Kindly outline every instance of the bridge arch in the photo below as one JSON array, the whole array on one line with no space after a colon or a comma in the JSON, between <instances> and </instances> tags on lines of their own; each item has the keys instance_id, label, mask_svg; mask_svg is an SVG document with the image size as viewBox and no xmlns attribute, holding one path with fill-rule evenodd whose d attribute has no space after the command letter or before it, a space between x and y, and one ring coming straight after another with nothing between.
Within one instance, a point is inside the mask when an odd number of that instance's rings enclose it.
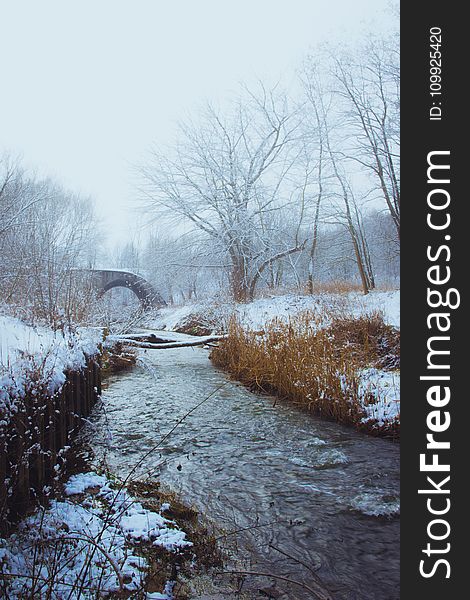
<instances>
[{"instance_id":1,"label":"bridge arch","mask_svg":"<svg viewBox=\"0 0 470 600\"><path fill-rule=\"evenodd\" d=\"M143 277L130 271L106 269L93 269L91 271L93 276L94 284L97 289L99 296L101 296L111 289L118 287L122 287L130 289L137 297L145 309L163 307L166 303L158 291Z\"/></svg>"}]
</instances>

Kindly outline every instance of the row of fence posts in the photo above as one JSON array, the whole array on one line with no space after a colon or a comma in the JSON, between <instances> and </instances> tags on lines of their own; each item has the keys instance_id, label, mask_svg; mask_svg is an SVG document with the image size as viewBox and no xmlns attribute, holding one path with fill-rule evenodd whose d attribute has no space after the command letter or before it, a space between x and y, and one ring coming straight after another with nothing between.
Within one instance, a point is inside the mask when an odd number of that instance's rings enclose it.
<instances>
[{"instance_id":1,"label":"row of fence posts","mask_svg":"<svg viewBox=\"0 0 470 600\"><path fill-rule=\"evenodd\" d=\"M7 533L10 524L26 513L36 502L44 497L48 485L52 482L63 462L63 456L83 422L90 413L101 391L100 365L95 358L88 358L86 365L81 371L66 372L66 380L60 391L52 395L33 391L25 397L4 431L0 430L0 534Z\"/></svg>"}]
</instances>

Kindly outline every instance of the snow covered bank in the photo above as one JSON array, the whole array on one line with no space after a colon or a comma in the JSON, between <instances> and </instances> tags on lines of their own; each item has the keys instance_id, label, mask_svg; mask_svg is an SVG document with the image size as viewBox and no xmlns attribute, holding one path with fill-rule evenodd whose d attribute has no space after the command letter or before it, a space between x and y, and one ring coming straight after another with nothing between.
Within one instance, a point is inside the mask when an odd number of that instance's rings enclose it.
<instances>
[{"instance_id":1,"label":"snow covered bank","mask_svg":"<svg viewBox=\"0 0 470 600\"><path fill-rule=\"evenodd\" d=\"M323 294L308 296L298 296L290 295L259 299L251 303L237 307L237 312L240 316L243 323L248 326L255 329L262 329L266 323L274 318L286 319L303 311L307 310L319 315L349 315L357 317L378 311L382 313L386 323L399 328L400 321L400 294L399 290L391 292L372 292L365 296L356 292L347 294Z\"/></svg>"},{"instance_id":2,"label":"snow covered bank","mask_svg":"<svg viewBox=\"0 0 470 600\"><path fill-rule=\"evenodd\" d=\"M286 319L306 310L319 314L348 314L356 317L378 311L383 314L385 323L400 328L400 290L393 291L374 291L365 296L356 292L345 294L324 293L316 295L286 295L261 298L247 304L221 303L213 305L197 304L189 304L178 307L167 307L160 310L155 317L148 321L147 325L158 329L177 330L196 316L202 323L217 330L225 330L231 315L236 314L246 326L255 329L262 329L266 323L274 318Z\"/></svg>"},{"instance_id":3,"label":"snow covered bank","mask_svg":"<svg viewBox=\"0 0 470 600\"><path fill-rule=\"evenodd\" d=\"M78 371L86 365L86 356L94 356L99 352L98 347L102 339L102 330L98 328L79 328L75 330L53 331L45 327L30 327L14 317L0 316L0 423L5 424L15 409L15 399L22 398L31 387L40 388L52 395L64 384L66 371Z\"/></svg>"},{"instance_id":4,"label":"snow covered bank","mask_svg":"<svg viewBox=\"0 0 470 600\"><path fill-rule=\"evenodd\" d=\"M111 592L133 593L145 590L145 579L150 564L138 549L143 544L159 547L171 552L177 552L193 545L174 522L161 514L170 508L169 504L163 504L158 512L146 509L123 488L114 485L104 476L91 472L72 476L64 487L66 499L53 501L48 509L39 511L21 523L18 531L5 540L0 540L0 575L7 575L7 598L20 598L31 595L75 599L96 598L98 593L105 595ZM146 597L155 599L172 600L172 582L167 582L162 593L153 592Z\"/></svg>"},{"instance_id":5,"label":"snow covered bank","mask_svg":"<svg viewBox=\"0 0 470 600\"><path fill-rule=\"evenodd\" d=\"M398 314L398 294L371 296L368 301L351 295L337 298L337 306L322 305L319 298L316 310L309 309L305 297L270 299L247 305L238 319L231 322L228 335L210 355L216 365L226 370L250 387L276 394L326 418L357 427L369 433L398 437L400 420L400 387L399 383L400 337L398 329L388 324L377 312L385 315L388 306L388 322L395 320ZM280 306L284 308L286 317L278 312Z\"/></svg>"},{"instance_id":6,"label":"snow covered bank","mask_svg":"<svg viewBox=\"0 0 470 600\"><path fill-rule=\"evenodd\" d=\"M102 335L100 330L88 329L53 331L44 327L30 327L15 318L0 316L0 535L21 516L25 514L48 489L66 463L66 453L82 423L88 416L99 396L101 387L100 369L96 356L99 352Z\"/></svg>"},{"instance_id":7,"label":"snow covered bank","mask_svg":"<svg viewBox=\"0 0 470 600\"><path fill-rule=\"evenodd\" d=\"M400 329L400 290L394 291L374 291L365 296L356 292L341 294L324 293L316 295L286 295L261 298L247 304L224 303L212 306L197 304L164 308L157 315L147 326L159 329L175 330L197 322L216 331L226 331L231 317L235 315L239 323L244 329L259 332L269 328L269 323L275 319L285 322L306 311L311 312L317 320L317 327L327 328L334 318L355 319L379 313L383 316L384 324ZM358 382L357 397L361 404L364 416L361 422L366 429L379 430L398 426L400 415L400 382L398 370L389 370L370 365L357 371L356 376Z\"/></svg>"},{"instance_id":8,"label":"snow covered bank","mask_svg":"<svg viewBox=\"0 0 470 600\"><path fill-rule=\"evenodd\" d=\"M373 423L372 427L378 428L385 427L388 423L399 422L400 418L400 381L399 372L395 371L385 371L381 369L370 368L359 371L360 384L358 393L367 416L362 419L362 423Z\"/></svg>"}]
</instances>

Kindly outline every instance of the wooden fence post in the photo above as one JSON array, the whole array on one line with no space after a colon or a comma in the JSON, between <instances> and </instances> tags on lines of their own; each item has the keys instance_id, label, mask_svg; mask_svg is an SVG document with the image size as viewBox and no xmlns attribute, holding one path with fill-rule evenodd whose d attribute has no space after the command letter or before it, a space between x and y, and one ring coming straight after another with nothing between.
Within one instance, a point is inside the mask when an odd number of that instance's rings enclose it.
<instances>
[{"instance_id":1,"label":"wooden fence post","mask_svg":"<svg viewBox=\"0 0 470 600\"><path fill-rule=\"evenodd\" d=\"M35 493L37 497L43 496L43 490L45 483L45 462L44 458L45 440L45 397L35 397L30 399L30 408L29 415L31 431L31 445L29 450L29 473L30 487Z\"/></svg>"},{"instance_id":2,"label":"wooden fence post","mask_svg":"<svg viewBox=\"0 0 470 600\"><path fill-rule=\"evenodd\" d=\"M0 534L4 534L5 525L8 514L8 503L7 505L8 497L7 472L7 447L6 438L3 430L0 427Z\"/></svg>"},{"instance_id":3,"label":"wooden fence post","mask_svg":"<svg viewBox=\"0 0 470 600\"><path fill-rule=\"evenodd\" d=\"M12 435L10 439L7 468L9 468L9 473L13 492L9 502L11 515L14 517L24 513L29 504L29 464L27 452L29 437L27 426L27 413L26 406L23 405L23 410L19 411L12 416L11 422L12 426Z\"/></svg>"},{"instance_id":4,"label":"wooden fence post","mask_svg":"<svg viewBox=\"0 0 470 600\"><path fill-rule=\"evenodd\" d=\"M57 397L55 413L55 428L56 448L59 450L66 446L68 441L68 420L67 415L70 391L70 381L67 379Z\"/></svg>"},{"instance_id":5,"label":"wooden fence post","mask_svg":"<svg viewBox=\"0 0 470 600\"><path fill-rule=\"evenodd\" d=\"M85 373L85 392L84 417L89 417L92 407L93 400L94 372L93 367L94 361L88 357L87 362L87 367Z\"/></svg>"},{"instance_id":6,"label":"wooden fence post","mask_svg":"<svg viewBox=\"0 0 470 600\"><path fill-rule=\"evenodd\" d=\"M18 411L12 415L7 428L0 428L0 533L6 532L10 522L24 514L31 505L31 490L37 498L42 496L45 485L55 477L59 451L70 444L71 439L81 426L84 417L89 415L101 389L101 376L99 364L94 358L88 358L84 371L66 373L66 380L60 391L51 396L27 394L23 400L17 403ZM9 487L13 491L9 497Z\"/></svg>"},{"instance_id":7,"label":"wooden fence post","mask_svg":"<svg viewBox=\"0 0 470 600\"><path fill-rule=\"evenodd\" d=\"M57 438L56 431L60 425L58 415L60 399L61 391L46 400L45 424L45 449L47 452L47 457L45 461L45 475L47 480L53 479L55 472L54 466L55 467L57 460Z\"/></svg>"},{"instance_id":8,"label":"wooden fence post","mask_svg":"<svg viewBox=\"0 0 470 600\"><path fill-rule=\"evenodd\" d=\"M82 423L82 417L85 416L86 410L86 392L87 382L86 373L86 369L79 372L78 376L79 384L79 391L77 413L78 417L77 428L77 432L80 427Z\"/></svg>"},{"instance_id":9,"label":"wooden fence post","mask_svg":"<svg viewBox=\"0 0 470 600\"><path fill-rule=\"evenodd\" d=\"M77 410L79 394L79 376L77 372L73 372L69 374L70 379L70 383L69 394L67 398L67 423L68 439L71 439L76 429L77 423Z\"/></svg>"},{"instance_id":10,"label":"wooden fence post","mask_svg":"<svg viewBox=\"0 0 470 600\"><path fill-rule=\"evenodd\" d=\"M96 385L95 383L96 391L98 396L101 396L102 392L101 370L101 360L102 359L98 358L94 360L94 366L96 373Z\"/></svg>"}]
</instances>

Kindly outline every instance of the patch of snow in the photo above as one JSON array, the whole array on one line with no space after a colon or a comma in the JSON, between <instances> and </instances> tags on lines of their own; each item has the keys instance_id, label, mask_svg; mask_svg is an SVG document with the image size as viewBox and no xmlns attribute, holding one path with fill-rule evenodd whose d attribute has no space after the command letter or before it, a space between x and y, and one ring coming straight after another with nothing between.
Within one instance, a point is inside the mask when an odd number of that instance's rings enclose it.
<instances>
[{"instance_id":1,"label":"patch of snow","mask_svg":"<svg viewBox=\"0 0 470 600\"><path fill-rule=\"evenodd\" d=\"M64 492L66 496L76 495L83 493L88 489L97 487L102 488L107 484L107 480L104 476L91 472L87 473L83 473L71 476L64 487Z\"/></svg>"},{"instance_id":2,"label":"patch of snow","mask_svg":"<svg viewBox=\"0 0 470 600\"><path fill-rule=\"evenodd\" d=\"M179 324L192 314L200 313L202 311L206 311L207 307L195 304L186 304L188 305L169 307L165 307L159 310L155 318L152 322L152 326L153 326L160 330L175 330Z\"/></svg>"},{"instance_id":3,"label":"patch of snow","mask_svg":"<svg viewBox=\"0 0 470 600\"><path fill-rule=\"evenodd\" d=\"M98 328L79 328L74 331L54 331L45 327L32 327L13 317L0 316L0 420L6 423L15 409L15 400L24 396L31 381L31 374L40 375L35 378L35 385L46 389L49 394L56 393L65 382L65 374L67 370L77 371L85 366L87 356L92 356L98 353L98 347L102 340L102 330Z\"/></svg>"},{"instance_id":4,"label":"patch of snow","mask_svg":"<svg viewBox=\"0 0 470 600\"><path fill-rule=\"evenodd\" d=\"M85 493L92 488L99 488L97 493L88 493L80 505L70 501L53 501L47 510L42 510L24 520L20 525L18 531L5 540L0 540L0 570L4 575L16 574L8 580L8 598L17 599L31 595L32 575L36 576L36 592L40 591L45 596L53 590L54 597L66 597L72 600L95 598L99 588L100 594L120 591L135 592L142 589L148 562L143 558L134 554L133 547L142 542L151 542L173 552L192 544L174 522L165 518L159 513L147 510L122 488L116 490L107 478L94 473L86 473L72 476L64 487L68 496ZM151 594L147 597L171 600L174 582L167 582L162 595Z\"/></svg>"},{"instance_id":5,"label":"patch of snow","mask_svg":"<svg viewBox=\"0 0 470 600\"><path fill-rule=\"evenodd\" d=\"M400 381L398 372L382 370L371 368L362 370L359 374L360 378L359 395L363 400L363 408L368 415L362 419L362 422L373 421L377 421L377 426L382 426L400 419Z\"/></svg>"},{"instance_id":6,"label":"patch of snow","mask_svg":"<svg viewBox=\"0 0 470 600\"><path fill-rule=\"evenodd\" d=\"M336 314L352 315L357 317L377 311L381 312L386 323L395 327L400 328L400 290L393 291L373 291L365 296L357 292L346 294L323 293L315 295L285 295L260 298L246 304L224 303L209 307L203 304L189 304L177 307L166 307L159 310L148 326L163 330L173 330L177 328L191 315L210 315L211 320L225 328L231 315L236 313L244 325L252 329L259 330L263 328L265 324L275 318L285 320L303 311L309 310L323 318Z\"/></svg>"},{"instance_id":7,"label":"patch of snow","mask_svg":"<svg viewBox=\"0 0 470 600\"><path fill-rule=\"evenodd\" d=\"M353 314L358 317L361 314L378 311L382 313L384 318L385 323L400 329L400 290L394 291L373 291L365 296L360 294L349 294L350 301L353 308Z\"/></svg>"},{"instance_id":8,"label":"patch of snow","mask_svg":"<svg viewBox=\"0 0 470 600\"><path fill-rule=\"evenodd\" d=\"M263 329L268 322L276 318L287 321L289 317L307 310L320 314L322 307L320 298L316 296L304 296L286 295L269 298L262 298L245 305L238 305L236 311L242 323L246 326L252 329Z\"/></svg>"}]
</instances>

